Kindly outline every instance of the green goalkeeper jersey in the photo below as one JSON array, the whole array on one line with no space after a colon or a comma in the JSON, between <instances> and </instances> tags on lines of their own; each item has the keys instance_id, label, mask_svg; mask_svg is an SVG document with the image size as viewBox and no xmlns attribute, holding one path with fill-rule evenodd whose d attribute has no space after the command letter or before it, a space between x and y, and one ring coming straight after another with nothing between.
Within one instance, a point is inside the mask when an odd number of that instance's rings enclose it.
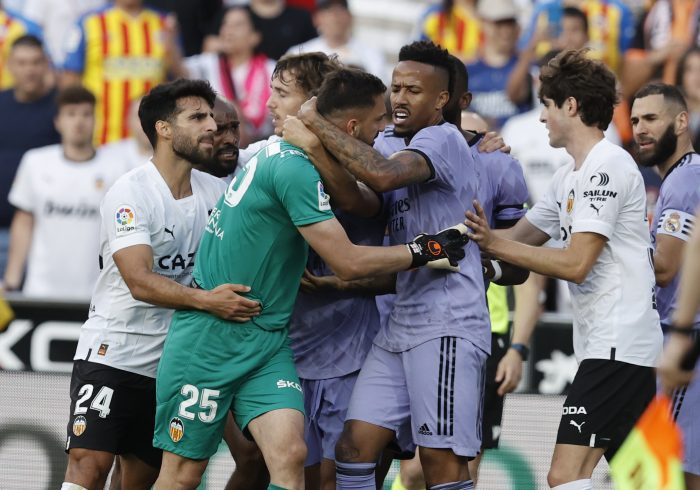
<instances>
[{"instance_id":1,"label":"green goalkeeper jersey","mask_svg":"<svg viewBox=\"0 0 700 490\"><path fill-rule=\"evenodd\" d=\"M212 289L224 283L248 285L252 290L244 296L261 302L263 308L261 314L250 322L265 330L285 329L291 314L307 258L308 246L296 228L334 218L330 205L330 198L325 192L319 175L303 151L283 141L270 144L258 152L232 181L210 215L195 261L194 279L202 289Z\"/></svg>"}]
</instances>

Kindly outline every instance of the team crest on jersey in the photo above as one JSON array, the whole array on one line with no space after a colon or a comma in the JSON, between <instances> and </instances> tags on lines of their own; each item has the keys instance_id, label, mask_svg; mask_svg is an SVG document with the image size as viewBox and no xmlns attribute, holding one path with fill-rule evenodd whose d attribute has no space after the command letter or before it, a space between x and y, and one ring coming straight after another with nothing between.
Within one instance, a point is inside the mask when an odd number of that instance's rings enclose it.
<instances>
[{"instance_id":1,"label":"team crest on jersey","mask_svg":"<svg viewBox=\"0 0 700 490\"><path fill-rule=\"evenodd\" d=\"M98 352L97 354L100 356L105 356L107 352L109 345L107 344L102 343L99 347Z\"/></svg>"},{"instance_id":2,"label":"team crest on jersey","mask_svg":"<svg viewBox=\"0 0 700 490\"><path fill-rule=\"evenodd\" d=\"M569 215L572 212L574 205L575 194L573 188L569 193L567 198L566 205L566 211Z\"/></svg>"},{"instance_id":3,"label":"team crest on jersey","mask_svg":"<svg viewBox=\"0 0 700 490\"><path fill-rule=\"evenodd\" d=\"M663 228L666 232L671 233L677 233L681 228L681 218L679 214L675 212L673 212L666 218L663 224Z\"/></svg>"},{"instance_id":4,"label":"team crest on jersey","mask_svg":"<svg viewBox=\"0 0 700 490\"><path fill-rule=\"evenodd\" d=\"M318 192L318 203L320 211L327 211L331 210L330 203L330 196L326 193L322 182L320 180L317 184Z\"/></svg>"},{"instance_id":5,"label":"team crest on jersey","mask_svg":"<svg viewBox=\"0 0 700 490\"><path fill-rule=\"evenodd\" d=\"M74 419L72 429L74 436L81 436L85 432L87 424L86 418L83 416L79 416Z\"/></svg>"},{"instance_id":6,"label":"team crest on jersey","mask_svg":"<svg viewBox=\"0 0 700 490\"><path fill-rule=\"evenodd\" d=\"M131 206L127 205L121 205L117 208L115 217L116 225L116 237L122 236L134 231L136 228L136 216Z\"/></svg>"},{"instance_id":7,"label":"team crest on jersey","mask_svg":"<svg viewBox=\"0 0 700 490\"><path fill-rule=\"evenodd\" d=\"M176 443L180 441L184 435L184 426L182 421L179 417L175 417L171 419L169 426L169 435L172 440Z\"/></svg>"}]
</instances>

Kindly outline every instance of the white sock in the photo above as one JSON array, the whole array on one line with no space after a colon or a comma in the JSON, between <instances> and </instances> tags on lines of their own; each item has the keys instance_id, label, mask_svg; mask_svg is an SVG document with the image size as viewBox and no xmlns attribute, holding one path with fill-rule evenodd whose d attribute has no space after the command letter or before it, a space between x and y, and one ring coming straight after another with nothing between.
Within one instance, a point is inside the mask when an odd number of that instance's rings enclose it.
<instances>
[{"instance_id":1,"label":"white sock","mask_svg":"<svg viewBox=\"0 0 700 490\"><path fill-rule=\"evenodd\" d=\"M582 479L580 480L572 481L552 488L551 490L593 490L592 481L591 479Z\"/></svg>"},{"instance_id":2,"label":"white sock","mask_svg":"<svg viewBox=\"0 0 700 490\"><path fill-rule=\"evenodd\" d=\"M63 483L60 490L88 490L86 488L76 484L68 482L63 482Z\"/></svg>"}]
</instances>

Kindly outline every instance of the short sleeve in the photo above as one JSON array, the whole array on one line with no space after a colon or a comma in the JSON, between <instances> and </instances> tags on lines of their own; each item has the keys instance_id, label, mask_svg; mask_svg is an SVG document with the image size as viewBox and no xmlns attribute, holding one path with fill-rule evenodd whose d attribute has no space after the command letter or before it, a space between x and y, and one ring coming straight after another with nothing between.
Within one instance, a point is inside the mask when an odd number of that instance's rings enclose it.
<instances>
[{"instance_id":1,"label":"short sleeve","mask_svg":"<svg viewBox=\"0 0 700 490\"><path fill-rule=\"evenodd\" d=\"M283 156L281 163L276 169L273 179L275 192L285 208L295 226L303 226L330 219L334 217L330 204L330 197L325 191L319 174L307 159L300 156Z\"/></svg>"},{"instance_id":2,"label":"short sleeve","mask_svg":"<svg viewBox=\"0 0 700 490\"><path fill-rule=\"evenodd\" d=\"M700 190L697 183L700 179L700 166L695 165L681 167L671 172L663 185L660 198L661 202L660 214L657 223L656 233L673 236L687 242L695 224L695 212L700 202ZM670 192L664 191L671 188Z\"/></svg>"},{"instance_id":3,"label":"short sleeve","mask_svg":"<svg viewBox=\"0 0 700 490\"><path fill-rule=\"evenodd\" d=\"M559 205L556 200L555 190L556 186L555 182L559 180L553 178L547 190L542 197L526 214L526 219L534 226L558 241L560 237L560 228Z\"/></svg>"},{"instance_id":4,"label":"short sleeve","mask_svg":"<svg viewBox=\"0 0 700 490\"><path fill-rule=\"evenodd\" d=\"M611 165L600 166L592 175L587 175L579 190L580 196L575 196L572 225L572 233L585 232L592 232L602 235L608 239L612 238L617 221L623 205L626 201L628 190L634 177L621 169L622 165ZM641 174L638 178L641 182Z\"/></svg>"},{"instance_id":5,"label":"short sleeve","mask_svg":"<svg viewBox=\"0 0 700 490\"><path fill-rule=\"evenodd\" d=\"M152 218L153 206L134 187L134 183L129 180L120 180L108 192L102 202L101 207L102 226L107 235L110 248L113 253L121 249L135 245L151 245L150 225Z\"/></svg>"},{"instance_id":6,"label":"short sleeve","mask_svg":"<svg viewBox=\"0 0 700 490\"><path fill-rule=\"evenodd\" d=\"M70 29L65 39L65 43L64 47L66 55L62 68L66 71L70 71L80 73L84 72L85 62L85 31L84 24L81 20Z\"/></svg>"},{"instance_id":7,"label":"short sleeve","mask_svg":"<svg viewBox=\"0 0 700 490\"><path fill-rule=\"evenodd\" d=\"M32 153L31 150L25 153L21 160L11 188L8 197L9 202L16 208L28 212L34 212L36 200L34 197L36 195L33 190L32 173Z\"/></svg>"},{"instance_id":8,"label":"short sleeve","mask_svg":"<svg viewBox=\"0 0 700 490\"><path fill-rule=\"evenodd\" d=\"M473 154L469 150L462 134L452 125L447 122L437 126L430 126L419 131L411 140L405 150L415 152L424 157L431 170L431 176L427 181L437 181L452 186L457 179L462 175L461 168L465 163L465 158L474 159Z\"/></svg>"}]
</instances>

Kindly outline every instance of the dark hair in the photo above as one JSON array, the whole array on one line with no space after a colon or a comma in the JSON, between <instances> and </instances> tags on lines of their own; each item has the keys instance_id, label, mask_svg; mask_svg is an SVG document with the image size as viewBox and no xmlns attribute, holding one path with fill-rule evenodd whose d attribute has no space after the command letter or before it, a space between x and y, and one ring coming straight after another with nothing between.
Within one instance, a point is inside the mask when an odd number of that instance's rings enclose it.
<instances>
[{"instance_id":1,"label":"dark hair","mask_svg":"<svg viewBox=\"0 0 700 490\"><path fill-rule=\"evenodd\" d=\"M283 73L287 72L292 75L297 86L309 97L315 96L318 92L325 78L334 71L342 67L338 61L336 56L329 56L320 52L313 52L296 55L285 55L278 61L272 74L272 79L278 78L285 83L291 82L283 78Z\"/></svg>"},{"instance_id":2,"label":"dark hair","mask_svg":"<svg viewBox=\"0 0 700 490\"><path fill-rule=\"evenodd\" d=\"M588 19L585 13L581 10L575 7L565 7L562 11L562 17L571 17L578 18L583 24L584 29L588 34Z\"/></svg>"},{"instance_id":3,"label":"dark hair","mask_svg":"<svg viewBox=\"0 0 700 490\"><path fill-rule=\"evenodd\" d=\"M42 41L38 37L34 35L28 34L20 36L14 40L11 46L11 51L21 46L34 47L43 51L44 49Z\"/></svg>"},{"instance_id":4,"label":"dark hair","mask_svg":"<svg viewBox=\"0 0 700 490\"><path fill-rule=\"evenodd\" d=\"M378 77L359 69L343 68L332 73L325 79L318 92L317 109L321 115L328 116L338 111L357 108L369 108L373 106L377 97L385 93L386 87Z\"/></svg>"},{"instance_id":5,"label":"dark hair","mask_svg":"<svg viewBox=\"0 0 700 490\"><path fill-rule=\"evenodd\" d=\"M587 49L562 51L541 69L539 77L541 84L539 91L539 99L551 98L557 107L561 107L567 98L572 97L577 101L579 114L583 123L588 126L594 126L604 131L611 122L614 108L618 100L615 76L602 62L586 58Z\"/></svg>"},{"instance_id":6,"label":"dark hair","mask_svg":"<svg viewBox=\"0 0 700 490\"><path fill-rule=\"evenodd\" d=\"M77 85L71 85L64 88L59 91L56 97L56 104L59 109L66 105L88 103L94 106L96 105L96 99L92 92L83 86L75 84Z\"/></svg>"},{"instance_id":7,"label":"dark hair","mask_svg":"<svg viewBox=\"0 0 700 490\"><path fill-rule=\"evenodd\" d=\"M448 51L435 44L431 41L417 41L402 47L399 53L398 61L412 61L430 65L436 68L440 68L446 71L448 75L448 85L447 90L452 95L454 77L452 60L451 62Z\"/></svg>"},{"instance_id":8,"label":"dark hair","mask_svg":"<svg viewBox=\"0 0 700 490\"><path fill-rule=\"evenodd\" d=\"M638 99L653 95L662 95L666 104L674 104L680 111L678 112L688 111L688 107L686 101L678 87L668 84L658 82L654 82L644 86L635 93L632 100L632 103Z\"/></svg>"},{"instance_id":9,"label":"dark hair","mask_svg":"<svg viewBox=\"0 0 700 490\"><path fill-rule=\"evenodd\" d=\"M207 80L195 80L179 79L172 82L160 84L153 88L140 102L138 113L142 128L152 146L155 150L157 143L157 137L155 125L158 120L171 121L182 111L177 105L177 100L188 97L202 97L212 109L217 96Z\"/></svg>"},{"instance_id":10,"label":"dark hair","mask_svg":"<svg viewBox=\"0 0 700 490\"><path fill-rule=\"evenodd\" d=\"M460 99L465 92L468 92L468 73L465 63L455 56L450 54L449 56L452 66L452 70L454 75L453 90L450 94L450 99L443 109L443 116L446 121L451 122L459 121L461 116L461 109L459 105Z\"/></svg>"},{"instance_id":11,"label":"dark hair","mask_svg":"<svg viewBox=\"0 0 700 490\"><path fill-rule=\"evenodd\" d=\"M685 66L689 57L693 55L700 55L700 47L696 46L692 46L686 51L684 53L680 59L677 66L675 82L678 86L682 87L683 82L683 78L686 70Z\"/></svg>"}]
</instances>

